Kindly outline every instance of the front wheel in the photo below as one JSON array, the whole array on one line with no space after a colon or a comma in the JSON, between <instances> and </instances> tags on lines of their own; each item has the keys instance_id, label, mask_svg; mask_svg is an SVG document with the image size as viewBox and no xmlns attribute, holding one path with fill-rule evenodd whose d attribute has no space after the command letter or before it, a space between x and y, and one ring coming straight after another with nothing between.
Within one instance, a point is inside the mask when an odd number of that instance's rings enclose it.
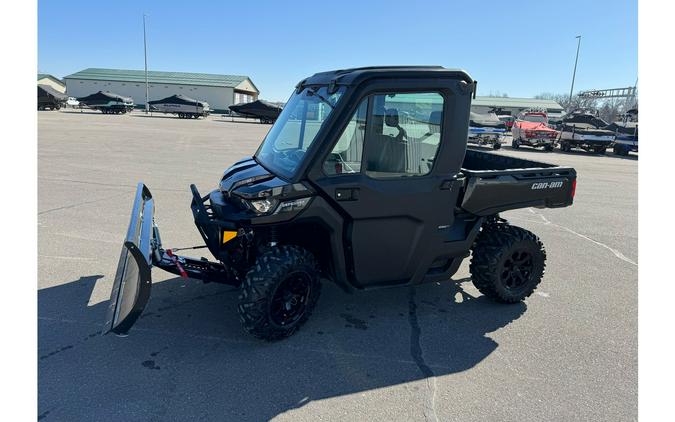
<instances>
[{"instance_id":1,"label":"front wheel","mask_svg":"<svg viewBox=\"0 0 675 422\"><path fill-rule=\"evenodd\" d=\"M512 148L514 149L518 149L520 145L520 143L518 139L514 138L512 141Z\"/></svg>"},{"instance_id":2,"label":"front wheel","mask_svg":"<svg viewBox=\"0 0 675 422\"><path fill-rule=\"evenodd\" d=\"M297 246L284 245L272 247L259 256L243 281L239 298L238 311L243 328L255 337L269 341L276 341L292 335L307 320L316 304L320 293L319 269L315 259L309 251Z\"/></svg>"},{"instance_id":3,"label":"front wheel","mask_svg":"<svg viewBox=\"0 0 675 422\"><path fill-rule=\"evenodd\" d=\"M480 232L472 248L472 257L470 265L473 285L484 295L502 303L513 303L521 301L532 294L540 282L544 274L546 255L545 249L538 237L529 231L509 224L500 223L487 225Z\"/></svg>"},{"instance_id":4,"label":"front wheel","mask_svg":"<svg viewBox=\"0 0 675 422\"><path fill-rule=\"evenodd\" d=\"M495 150L499 150L501 147L501 143L499 142L495 142L493 145L493 149Z\"/></svg>"}]
</instances>

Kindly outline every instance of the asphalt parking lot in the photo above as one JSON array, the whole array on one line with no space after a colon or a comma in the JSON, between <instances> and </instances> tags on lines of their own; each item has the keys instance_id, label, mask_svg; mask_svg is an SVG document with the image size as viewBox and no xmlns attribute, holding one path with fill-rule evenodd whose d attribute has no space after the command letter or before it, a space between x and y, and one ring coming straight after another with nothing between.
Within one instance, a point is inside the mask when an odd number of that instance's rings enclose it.
<instances>
[{"instance_id":1,"label":"asphalt parking lot","mask_svg":"<svg viewBox=\"0 0 675 422\"><path fill-rule=\"evenodd\" d=\"M215 187L224 169L240 158L252 154L270 126L212 116L205 121L145 116L139 112L121 116L71 110L38 113L38 222L39 238L38 323L39 415L44 421L112 420L137 421L198 420L259 421L263 420L344 421L406 420L450 421L633 420L637 418L638 157L599 156L579 151L566 153L504 148L500 153L576 167L579 176L574 206L555 210L524 209L503 214L505 218L538 234L545 244L548 256L546 276L536 293L523 304L499 305L483 299L468 278L468 261L448 283L348 294L326 284L314 315L298 333L287 340L271 344L255 340L242 331L235 310L237 294L231 287L184 280L155 270L151 302L128 337L100 336L105 312L137 182L144 181L154 194L163 244L178 247L200 244L189 207L191 182L205 192Z\"/></svg>"}]
</instances>

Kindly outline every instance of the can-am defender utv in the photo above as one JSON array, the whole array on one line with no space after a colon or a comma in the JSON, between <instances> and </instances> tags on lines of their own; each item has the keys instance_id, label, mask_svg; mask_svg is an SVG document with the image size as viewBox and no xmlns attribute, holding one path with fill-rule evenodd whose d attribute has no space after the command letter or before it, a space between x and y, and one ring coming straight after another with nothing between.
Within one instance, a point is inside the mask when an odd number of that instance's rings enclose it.
<instances>
[{"instance_id":1,"label":"can-am defender utv","mask_svg":"<svg viewBox=\"0 0 675 422\"><path fill-rule=\"evenodd\" d=\"M330 280L348 291L450 280L462 261L472 252L470 269L474 285L485 295L504 303L520 302L534 291L545 272L545 247L534 234L500 219L498 212L522 207L564 207L572 204L576 181L575 169L466 149L470 106L476 83L463 71L429 66L362 68L319 73L301 81L254 156L237 162L225 171L217 188L203 197L193 184L191 207L196 226L217 262L180 256L163 246L154 219L155 204L149 189L139 182L128 231L114 281L106 330L125 335L142 312L150 296L152 265L183 277L234 285L240 289L238 312L244 329L257 337L272 341L291 335L307 320L319 296L321 279Z\"/></svg>"}]
</instances>

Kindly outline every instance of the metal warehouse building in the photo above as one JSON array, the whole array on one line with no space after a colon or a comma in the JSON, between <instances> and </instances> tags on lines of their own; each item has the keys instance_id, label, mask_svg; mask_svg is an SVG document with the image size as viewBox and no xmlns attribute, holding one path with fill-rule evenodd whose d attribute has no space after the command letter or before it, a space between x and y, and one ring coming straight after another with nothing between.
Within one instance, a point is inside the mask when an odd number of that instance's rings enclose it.
<instances>
[{"instance_id":1,"label":"metal warehouse building","mask_svg":"<svg viewBox=\"0 0 675 422\"><path fill-rule=\"evenodd\" d=\"M560 118L564 113L564 109L557 102L550 100L527 98L493 97L478 96L472 102L472 111L479 113L487 113L493 108L499 108L503 111L499 114L506 114L516 116L523 110L530 108L536 108L545 109L551 118Z\"/></svg>"},{"instance_id":2,"label":"metal warehouse building","mask_svg":"<svg viewBox=\"0 0 675 422\"><path fill-rule=\"evenodd\" d=\"M50 74L38 73L37 76L37 85L47 85L53 88L59 92L64 93L66 92L66 86L63 81Z\"/></svg>"},{"instance_id":3,"label":"metal warehouse building","mask_svg":"<svg viewBox=\"0 0 675 422\"><path fill-rule=\"evenodd\" d=\"M248 76L156 71L148 71L149 99L154 100L161 99L176 94L181 94L195 99L207 101L213 110L220 111L227 110L230 105L245 102L257 101L259 91ZM108 91L125 96L132 97L136 105L145 105L145 72L140 70L89 68L64 77L67 88L68 95L76 97L86 96L99 91Z\"/></svg>"}]
</instances>

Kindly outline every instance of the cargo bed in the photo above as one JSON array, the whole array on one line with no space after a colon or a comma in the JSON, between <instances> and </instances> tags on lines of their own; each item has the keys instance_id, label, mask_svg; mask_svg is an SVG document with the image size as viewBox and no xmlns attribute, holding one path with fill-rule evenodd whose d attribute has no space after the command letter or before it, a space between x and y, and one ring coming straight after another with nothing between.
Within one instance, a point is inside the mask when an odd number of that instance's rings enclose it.
<instances>
[{"instance_id":1,"label":"cargo bed","mask_svg":"<svg viewBox=\"0 0 675 422\"><path fill-rule=\"evenodd\" d=\"M562 207L571 205L576 185L576 171L570 167L565 167L470 149L467 149L461 171L465 178L464 190L460 200L461 208L473 214L485 216L512 209L531 207Z\"/></svg>"}]
</instances>

